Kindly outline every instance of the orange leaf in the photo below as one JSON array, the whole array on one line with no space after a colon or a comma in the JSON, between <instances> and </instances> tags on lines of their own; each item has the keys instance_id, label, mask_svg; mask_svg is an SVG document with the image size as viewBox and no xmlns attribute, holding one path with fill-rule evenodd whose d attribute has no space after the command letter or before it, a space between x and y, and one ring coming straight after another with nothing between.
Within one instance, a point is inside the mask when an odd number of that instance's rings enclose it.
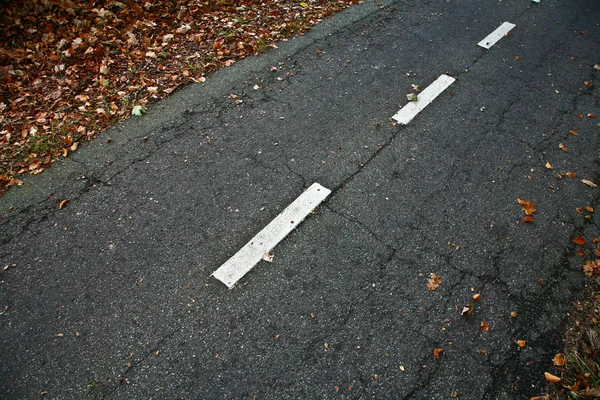
<instances>
[{"instance_id":1,"label":"orange leaf","mask_svg":"<svg viewBox=\"0 0 600 400\"><path fill-rule=\"evenodd\" d=\"M435 360L439 359L440 355L441 355L445 354L443 350L444 349L439 348L435 348L433 351L433 356Z\"/></svg>"},{"instance_id":2,"label":"orange leaf","mask_svg":"<svg viewBox=\"0 0 600 400\"><path fill-rule=\"evenodd\" d=\"M519 199L521 198L517 198L517 202L521 205L526 215L530 215L534 213L536 211L534 203L530 201L524 200Z\"/></svg>"},{"instance_id":3,"label":"orange leaf","mask_svg":"<svg viewBox=\"0 0 600 400\"><path fill-rule=\"evenodd\" d=\"M433 291L437 289L440 285L442 281L439 278L436 274L432 273L429 275L431 276L429 280L428 281L427 286L429 291Z\"/></svg>"},{"instance_id":4,"label":"orange leaf","mask_svg":"<svg viewBox=\"0 0 600 400\"><path fill-rule=\"evenodd\" d=\"M582 257L586 254L585 253L583 249L578 249L580 250L577 250L576 254L581 257Z\"/></svg>"},{"instance_id":5,"label":"orange leaf","mask_svg":"<svg viewBox=\"0 0 600 400\"><path fill-rule=\"evenodd\" d=\"M534 217L530 215L528 215L523 218L523 222L532 222L534 221Z\"/></svg>"},{"instance_id":6,"label":"orange leaf","mask_svg":"<svg viewBox=\"0 0 600 400\"><path fill-rule=\"evenodd\" d=\"M586 207L585 205L585 209L589 212L592 213L594 212L594 208L588 205Z\"/></svg>"},{"instance_id":7,"label":"orange leaf","mask_svg":"<svg viewBox=\"0 0 600 400\"><path fill-rule=\"evenodd\" d=\"M516 342L520 348L524 348L526 345L526 341L524 340L517 340L517 342Z\"/></svg>"},{"instance_id":8,"label":"orange leaf","mask_svg":"<svg viewBox=\"0 0 600 400\"><path fill-rule=\"evenodd\" d=\"M574 136L578 136L578 133L574 130L569 130L569 133Z\"/></svg>"},{"instance_id":9,"label":"orange leaf","mask_svg":"<svg viewBox=\"0 0 600 400\"><path fill-rule=\"evenodd\" d=\"M60 201L58 205L58 209L63 209L69 201L68 199L63 199L65 200Z\"/></svg>"},{"instance_id":10,"label":"orange leaf","mask_svg":"<svg viewBox=\"0 0 600 400\"><path fill-rule=\"evenodd\" d=\"M576 177L576 173L572 172L567 172L566 175L570 178L574 178Z\"/></svg>"},{"instance_id":11,"label":"orange leaf","mask_svg":"<svg viewBox=\"0 0 600 400\"><path fill-rule=\"evenodd\" d=\"M553 359L553 361L554 365L562 367L565 363L564 355L561 353L557 353Z\"/></svg>"},{"instance_id":12,"label":"orange leaf","mask_svg":"<svg viewBox=\"0 0 600 400\"><path fill-rule=\"evenodd\" d=\"M478 293L474 295L473 296L473 300L477 302L478 301L481 299L481 295L482 294Z\"/></svg>"},{"instance_id":13,"label":"orange leaf","mask_svg":"<svg viewBox=\"0 0 600 400\"><path fill-rule=\"evenodd\" d=\"M596 249L595 252L597 257L600 257L600 249Z\"/></svg>"},{"instance_id":14,"label":"orange leaf","mask_svg":"<svg viewBox=\"0 0 600 400\"><path fill-rule=\"evenodd\" d=\"M561 378L558 377L547 372L545 372L545 379L549 382L553 383L557 383L561 381Z\"/></svg>"},{"instance_id":15,"label":"orange leaf","mask_svg":"<svg viewBox=\"0 0 600 400\"><path fill-rule=\"evenodd\" d=\"M481 321L480 324L480 330L484 332L489 330L489 323L485 321Z\"/></svg>"},{"instance_id":16,"label":"orange leaf","mask_svg":"<svg viewBox=\"0 0 600 400\"><path fill-rule=\"evenodd\" d=\"M585 243L585 239L581 236L579 236L575 238L574 237L573 242L578 245L584 245Z\"/></svg>"}]
</instances>

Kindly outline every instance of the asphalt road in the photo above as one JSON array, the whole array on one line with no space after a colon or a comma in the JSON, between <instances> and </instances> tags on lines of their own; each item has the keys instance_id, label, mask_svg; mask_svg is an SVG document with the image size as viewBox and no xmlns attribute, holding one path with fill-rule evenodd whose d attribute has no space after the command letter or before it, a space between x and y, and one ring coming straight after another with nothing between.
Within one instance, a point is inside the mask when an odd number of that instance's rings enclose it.
<instances>
[{"instance_id":1,"label":"asphalt road","mask_svg":"<svg viewBox=\"0 0 600 400\"><path fill-rule=\"evenodd\" d=\"M0 201L0 307L0 398L98 399L519 399L547 392L544 371L554 371L551 359L562 347L562 332L571 304L584 285L583 261L571 239L581 234L588 239L599 236L598 214L575 210L587 205L599 209L598 190L581 182L581 178L600 184L599 139L599 108L600 3L595 0L488 1L452 0L365 2L321 23L307 34L284 43L279 48L209 76L205 84L188 87L153 107L148 114L119 125L41 175L26 177L23 187L10 190ZM333 191L331 195L273 250L273 263L262 261L231 290L210 275L315 181ZM443 73L457 80L407 125L389 123L415 85L423 89ZM487 51L476 44L506 20L517 26ZM517 198L535 202L534 222L526 223ZM431 272L442 280L436 290L427 290ZM474 308L468 317L460 313L471 302Z\"/></svg>"}]
</instances>

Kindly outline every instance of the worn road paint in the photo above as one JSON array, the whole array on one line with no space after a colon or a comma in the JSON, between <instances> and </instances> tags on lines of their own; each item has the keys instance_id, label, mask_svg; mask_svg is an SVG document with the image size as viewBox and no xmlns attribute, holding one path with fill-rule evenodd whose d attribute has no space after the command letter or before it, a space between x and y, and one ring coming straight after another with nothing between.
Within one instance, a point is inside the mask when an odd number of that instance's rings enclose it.
<instances>
[{"instance_id":1,"label":"worn road paint","mask_svg":"<svg viewBox=\"0 0 600 400\"><path fill-rule=\"evenodd\" d=\"M230 288L248 272L262 259L265 254L269 252L294 229L299 225L301 221L325 199L332 192L318 183L314 183L252 239L233 256L213 273L212 275Z\"/></svg>"},{"instance_id":2,"label":"worn road paint","mask_svg":"<svg viewBox=\"0 0 600 400\"><path fill-rule=\"evenodd\" d=\"M505 22L491 33L488 36L478 43L478 45L484 48L489 49L503 37L511 30L516 26L516 25L509 22Z\"/></svg>"},{"instance_id":3,"label":"worn road paint","mask_svg":"<svg viewBox=\"0 0 600 400\"><path fill-rule=\"evenodd\" d=\"M435 99L440 94L456 80L452 77L444 74L439 77L419 94L416 102L409 102L392 117L395 120L399 123L406 125L421 111Z\"/></svg>"}]
</instances>

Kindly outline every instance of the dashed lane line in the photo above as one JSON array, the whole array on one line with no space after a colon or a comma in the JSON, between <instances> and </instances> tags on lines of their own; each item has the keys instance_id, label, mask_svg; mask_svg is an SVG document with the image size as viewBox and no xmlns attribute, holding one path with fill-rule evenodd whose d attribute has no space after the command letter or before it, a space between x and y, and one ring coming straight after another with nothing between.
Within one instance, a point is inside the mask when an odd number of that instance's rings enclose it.
<instances>
[{"instance_id":1,"label":"dashed lane line","mask_svg":"<svg viewBox=\"0 0 600 400\"><path fill-rule=\"evenodd\" d=\"M486 49L490 48L502 38L507 35L508 32L513 29L516 25L509 22L505 22L477 44Z\"/></svg>"},{"instance_id":2,"label":"dashed lane line","mask_svg":"<svg viewBox=\"0 0 600 400\"><path fill-rule=\"evenodd\" d=\"M252 239L233 256L213 273L212 276L224 283L230 289L284 238L299 225L302 220L324 200L332 191L314 182L310 187L295 200Z\"/></svg>"},{"instance_id":3,"label":"dashed lane line","mask_svg":"<svg viewBox=\"0 0 600 400\"><path fill-rule=\"evenodd\" d=\"M406 125L421 111L435 99L440 94L454 82L456 79L444 74L439 77L419 94L416 101L410 102L400 109L392 118L399 123Z\"/></svg>"}]
</instances>

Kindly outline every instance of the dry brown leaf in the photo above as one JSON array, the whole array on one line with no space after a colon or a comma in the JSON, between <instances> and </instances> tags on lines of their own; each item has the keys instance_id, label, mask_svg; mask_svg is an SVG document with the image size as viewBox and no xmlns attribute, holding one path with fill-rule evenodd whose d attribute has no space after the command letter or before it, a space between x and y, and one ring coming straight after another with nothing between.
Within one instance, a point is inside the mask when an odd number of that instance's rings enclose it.
<instances>
[{"instance_id":1,"label":"dry brown leaf","mask_svg":"<svg viewBox=\"0 0 600 400\"><path fill-rule=\"evenodd\" d=\"M554 365L559 366L561 367L565 365L565 361L563 353L557 353L553 359L553 361Z\"/></svg>"},{"instance_id":2,"label":"dry brown leaf","mask_svg":"<svg viewBox=\"0 0 600 400\"><path fill-rule=\"evenodd\" d=\"M267 262L272 263L273 261L274 255L268 252L264 252L262 259Z\"/></svg>"},{"instance_id":3,"label":"dry brown leaf","mask_svg":"<svg viewBox=\"0 0 600 400\"><path fill-rule=\"evenodd\" d=\"M586 115L590 118L596 118L596 115L592 113L589 113Z\"/></svg>"},{"instance_id":4,"label":"dry brown leaf","mask_svg":"<svg viewBox=\"0 0 600 400\"><path fill-rule=\"evenodd\" d=\"M488 331L489 329L489 323L486 321L481 321L480 324L480 330L484 332Z\"/></svg>"},{"instance_id":5,"label":"dry brown leaf","mask_svg":"<svg viewBox=\"0 0 600 400\"><path fill-rule=\"evenodd\" d=\"M550 372L546 372L544 373L546 381L553 383L557 383L561 381L561 378L549 373Z\"/></svg>"},{"instance_id":6,"label":"dry brown leaf","mask_svg":"<svg viewBox=\"0 0 600 400\"><path fill-rule=\"evenodd\" d=\"M439 359L440 355L444 355L445 354L443 349L439 348L435 348L433 351L433 356L435 360Z\"/></svg>"},{"instance_id":7,"label":"dry brown leaf","mask_svg":"<svg viewBox=\"0 0 600 400\"><path fill-rule=\"evenodd\" d=\"M524 217L522 221L525 222L532 222L534 221L534 217L530 215L528 215Z\"/></svg>"},{"instance_id":8,"label":"dry brown leaf","mask_svg":"<svg viewBox=\"0 0 600 400\"><path fill-rule=\"evenodd\" d=\"M63 199L65 200L60 201L58 205L58 209L63 209L69 201L68 199Z\"/></svg>"},{"instance_id":9,"label":"dry brown leaf","mask_svg":"<svg viewBox=\"0 0 600 400\"><path fill-rule=\"evenodd\" d=\"M578 133L574 130L569 130L569 133L574 136L578 136Z\"/></svg>"},{"instance_id":10,"label":"dry brown leaf","mask_svg":"<svg viewBox=\"0 0 600 400\"><path fill-rule=\"evenodd\" d=\"M586 179L582 179L581 182L591 187L597 187L597 183L596 185L595 183L591 181Z\"/></svg>"},{"instance_id":11,"label":"dry brown leaf","mask_svg":"<svg viewBox=\"0 0 600 400\"><path fill-rule=\"evenodd\" d=\"M429 291L434 291L439 287L442 282L438 276L434 273L432 273L430 274L430 278L428 281L427 286Z\"/></svg>"},{"instance_id":12,"label":"dry brown leaf","mask_svg":"<svg viewBox=\"0 0 600 400\"><path fill-rule=\"evenodd\" d=\"M473 299L476 303L477 302L481 299L481 294L479 293L473 295Z\"/></svg>"},{"instance_id":13,"label":"dry brown leaf","mask_svg":"<svg viewBox=\"0 0 600 400\"><path fill-rule=\"evenodd\" d=\"M516 342L520 348L524 348L526 345L526 341L524 340L517 340Z\"/></svg>"},{"instance_id":14,"label":"dry brown leaf","mask_svg":"<svg viewBox=\"0 0 600 400\"><path fill-rule=\"evenodd\" d=\"M582 236L578 236L573 239L573 243L577 244L578 245L583 245L587 242L585 240Z\"/></svg>"},{"instance_id":15,"label":"dry brown leaf","mask_svg":"<svg viewBox=\"0 0 600 400\"><path fill-rule=\"evenodd\" d=\"M553 169L553 166L548 162L546 162L545 167L548 169Z\"/></svg>"},{"instance_id":16,"label":"dry brown leaf","mask_svg":"<svg viewBox=\"0 0 600 400\"><path fill-rule=\"evenodd\" d=\"M586 211L590 212L588 213L592 213L594 212L594 208L588 205L585 206Z\"/></svg>"},{"instance_id":17,"label":"dry brown leaf","mask_svg":"<svg viewBox=\"0 0 600 400\"><path fill-rule=\"evenodd\" d=\"M568 151L567 145L566 147L563 143L559 143L559 146L558 147L562 150L566 152Z\"/></svg>"},{"instance_id":18,"label":"dry brown leaf","mask_svg":"<svg viewBox=\"0 0 600 400\"><path fill-rule=\"evenodd\" d=\"M522 208L526 215L530 215L536 212L535 204L533 202L517 198L517 202L521 205L522 205Z\"/></svg>"},{"instance_id":19,"label":"dry brown leaf","mask_svg":"<svg viewBox=\"0 0 600 400\"><path fill-rule=\"evenodd\" d=\"M600 272L600 259L598 259L599 260L585 262L587 263L583 265L583 269L586 276L591 276Z\"/></svg>"},{"instance_id":20,"label":"dry brown leaf","mask_svg":"<svg viewBox=\"0 0 600 400\"><path fill-rule=\"evenodd\" d=\"M574 178L576 177L576 173L572 172L567 172L566 175L570 178Z\"/></svg>"},{"instance_id":21,"label":"dry brown leaf","mask_svg":"<svg viewBox=\"0 0 600 400\"><path fill-rule=\"evenodd\" d=\"M519 314L515 311L512 311L510 314L512 318L516 318L518 315Z\"/></svg>"}]
</instances>

